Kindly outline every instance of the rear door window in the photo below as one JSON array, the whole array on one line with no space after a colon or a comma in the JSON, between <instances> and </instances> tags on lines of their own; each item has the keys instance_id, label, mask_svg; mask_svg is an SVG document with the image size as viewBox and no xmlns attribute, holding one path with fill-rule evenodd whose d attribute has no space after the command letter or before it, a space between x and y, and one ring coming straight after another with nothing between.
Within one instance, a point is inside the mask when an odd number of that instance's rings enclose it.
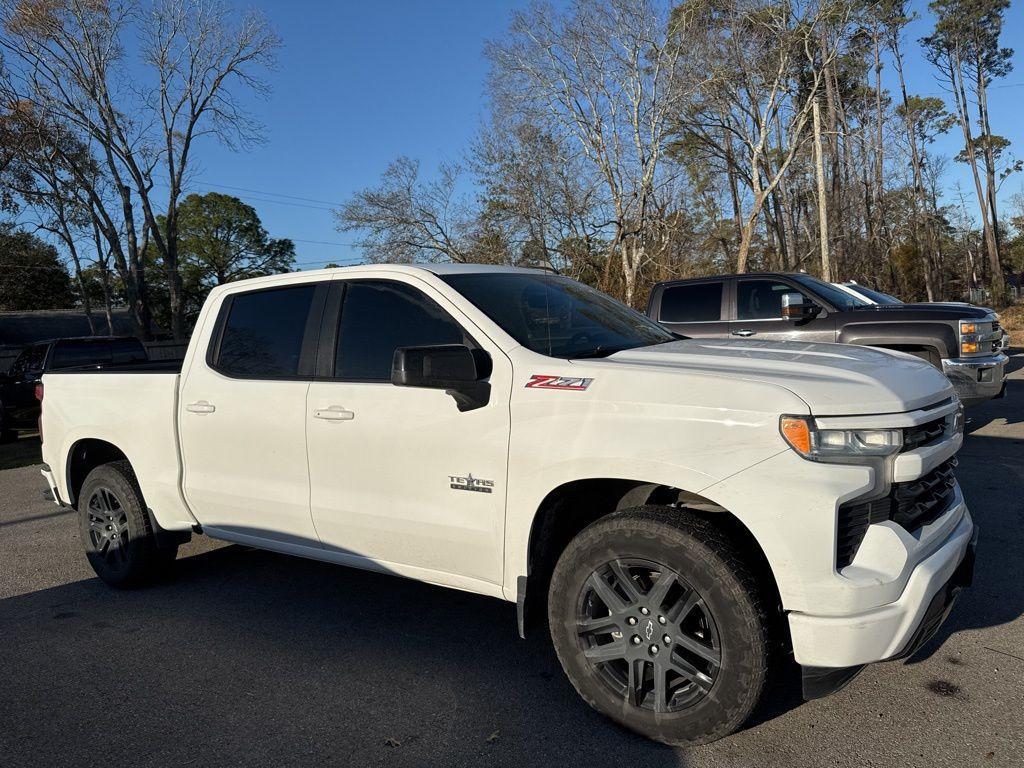
<instances>
[{"instance_id":1,"label":"rear door window","mask_svg":"<svg viewBox=\"0 0 1024 768\"><path fill-rule=\"evenodd\" d=\"M290 378L298 375L304 340L317 284L300 285L235 294L231 296L213 363L214 368L228 375L241 378Z\"/></svg>"},{"instance_id":2,"label":"rear door window","mask_svg":"<svg viewBox=\"0 0 1024 768\"><path fill-rule=\"evenodd\" d=\"M723 281L712 282L684 285L668 286L663 290L658 321L674 323L720 321L723 289Z\"/></svg>"},{"instance_id":3,"label":"rear door window","mask_svg":"<svg viewBox=\"0 0 1024 768\"><path fill-rule=\"evenodd\" d=\"M106 339L83 339L71 341L59 341L55 343L52 361L50 367L53 370L83 366L106 364L111 363L111 341Z\"/></svg>"},{"instance_id":4,"label":"rear door window","mask_svg":"<svg viewBox=\"0 0 1024 768\"><path fill-rule=\"evenodd\" d=\"M145 348L141 342L136 339L116 339L111 341L112 361L115 364L120 364L137 362L147 360L148 358Z\"/></svg>"}]
</instances>

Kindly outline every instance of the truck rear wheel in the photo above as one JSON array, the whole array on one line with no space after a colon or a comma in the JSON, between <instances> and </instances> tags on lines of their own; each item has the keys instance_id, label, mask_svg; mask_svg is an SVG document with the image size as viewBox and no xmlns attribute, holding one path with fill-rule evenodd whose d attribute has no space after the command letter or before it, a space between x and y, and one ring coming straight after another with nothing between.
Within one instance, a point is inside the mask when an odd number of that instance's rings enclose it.
<instances>
[{"instance_id":1,"label":"truck rear wheel","mask_svg":"<svg viewBox=\"0 0 1024 768\"><path fill-rule=\"evenodd\" d=\"M588 704L624 726L656 740L675 746L705 743L730 734L745 722L761 698L767 676L769 645L767 617L752 574L723 535L705 521L680 509L647 506L621 511L596 522L578 534L562 554L553 572L548 601L549 623L556 652L570 681Z\"/></svg>"},{"instance_id":2,"label":"truck rear wheel","mask_svg":"<svg viewBox=\"0 0 1024 768\"><path fill-rule=\"evenodd\" d=\"M148 583L163 572L176 557L177 544L172 543L159 547L139 486L128 461L118 461L96 467L87 476L79 494L78 509L81 538L90 564L98 576L109 585L119 588L131 588Z\"/></svg>"}]
</instances>

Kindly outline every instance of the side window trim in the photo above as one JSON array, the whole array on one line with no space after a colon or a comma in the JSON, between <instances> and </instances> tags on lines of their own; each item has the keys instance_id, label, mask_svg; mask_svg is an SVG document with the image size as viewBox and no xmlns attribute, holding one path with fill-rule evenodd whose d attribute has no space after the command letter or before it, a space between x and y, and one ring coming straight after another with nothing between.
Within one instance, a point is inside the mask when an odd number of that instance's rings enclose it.
<instances>
[{"instance_id":1,"label":"side window trim","mask_svg":"<svg viewBox=\"0 0 1024 768\"><path fill-rule=\"evenodd\" d=\"M314 377L322 318L331 281L309 282L303 282L274 285L263 288L232 293L225 297L220 306L208 347L205 360L207 367L221 375L235 380L308 381ZM240 375L226 370L218 365L224 333L235 297L306 285L314 285L314 291L304 329L298 365L297 375Z\"/></svg>"},{"instance_id":2,"label":"side window trim","mask_svg":"<svg viewBox=\"0 0 1024 768\"><path fill-rule=\"evenodd\" d=\"M430 301L456 325L462 330L470 349L483 349L472 333L466 328L466 324L457 319L451 312L419 285L386 276L368 276L364 278L356 277L339 277L332 282L321 324L320 341L316 359L316 371L312 380L355 384L390 385L390 379L357 379L335 376L336 358L342 336L341 325L342 315L349 285L358 282L385 283L396 283L415 291Z\"/></svg>"},{"instance_id":3,"label":"side window trim","mask_svg":"<svg viewBox=\"0 0 1024 768\"><path fill-rule=\"evenodd\" d=\"M338 341L340 337L340 328L341 312L348 281L337 279L330 283L326 298L325 307L322 315L318 340L315 369L313 378L318 381L334 379L334 374Z\"/></svg>"}]
</instances>

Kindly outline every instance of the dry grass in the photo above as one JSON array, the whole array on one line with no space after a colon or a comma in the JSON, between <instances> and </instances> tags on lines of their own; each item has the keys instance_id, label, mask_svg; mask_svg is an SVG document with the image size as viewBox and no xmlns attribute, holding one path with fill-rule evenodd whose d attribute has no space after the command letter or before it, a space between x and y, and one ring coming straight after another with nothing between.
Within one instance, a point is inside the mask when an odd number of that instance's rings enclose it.
<instances>
[{"instance_id":1,"label":"dry grass","mask_svg":"<svg viewBox=\"0 0 1024 768\"><path fill-rule=\"evenodd\" d=\"M1001 324L1006 330L1010 332L1015 343L1019 344L1024 341L1024 304L1018 303L1009 306L999 311Z\"/></svg>"}]
</instances>

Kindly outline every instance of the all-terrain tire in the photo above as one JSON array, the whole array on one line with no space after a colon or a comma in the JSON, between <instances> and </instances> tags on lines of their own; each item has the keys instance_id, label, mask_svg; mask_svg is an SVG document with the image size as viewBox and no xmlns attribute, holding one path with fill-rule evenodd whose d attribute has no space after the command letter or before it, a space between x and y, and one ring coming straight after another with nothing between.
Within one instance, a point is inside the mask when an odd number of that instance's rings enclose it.
<instances>
[{"instance_id":1,"label":"all-terrain tire","mask_svg":"<svg viewBox=\"0 0 1024 768\"><path fill-rule=\"evenodd\" d=\"M91 566L100 578L113 587L127 589L148 584L164 573L176 557L177 544L169 543L159 546L139 485L128 461L116 461L96 467L88 475L79 493L78 512L81 539Z\"/></svg>"},{"instance_id":2,"label":"all-terrain tire","mask_svg":"<svg viewBox=\"0 0 1024 768\"><path fill-rule=\"evenodd\" d=\"M573 538L558 560L550 584L548 608L550 630L556 652L571 683L590 706L626 727L655 740L675 746L707 743L732 733L748 719L763 694L768 673L771 642L767 610L753 573L727 537L715 526L685 510L653 505L624 510L596 521ZM655 584L671 582L675 591L659 597ZM615 628L603 636L588 627L608 630L607 621ZM653 681L670 680L662 685L662 696ZM621 648L627 659L613 659ZM601 595L619 609L613 612ZM691 672L680 676L677 667Z\"/></svg>"}]
</instances>

